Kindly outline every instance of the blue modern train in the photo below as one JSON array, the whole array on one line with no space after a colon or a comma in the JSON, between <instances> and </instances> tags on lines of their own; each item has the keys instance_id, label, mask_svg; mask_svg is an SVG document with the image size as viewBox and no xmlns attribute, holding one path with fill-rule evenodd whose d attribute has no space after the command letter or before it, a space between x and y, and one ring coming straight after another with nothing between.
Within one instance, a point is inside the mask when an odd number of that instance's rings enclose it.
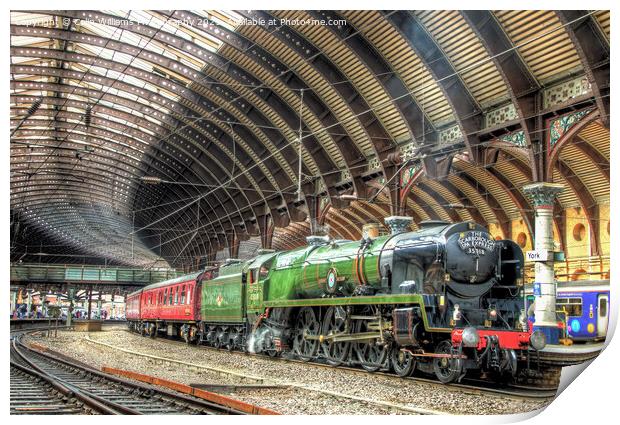
<instances>
[{"instance_id":1,"label":"blue modern train","mask_svg":"<svg viewBox=\"0 0 620 425\"><path fill-rule=\"evenodd\" d=\"M558 320L565 324L565 336L576 342L588 342L603 341L606 337L610 314L610 284L609 280L578 281L558 282L556 296L556 309ZM526 291L527 295L526 300L528 309L534 298L531 287Z\"/></svg>"}]
</instances>

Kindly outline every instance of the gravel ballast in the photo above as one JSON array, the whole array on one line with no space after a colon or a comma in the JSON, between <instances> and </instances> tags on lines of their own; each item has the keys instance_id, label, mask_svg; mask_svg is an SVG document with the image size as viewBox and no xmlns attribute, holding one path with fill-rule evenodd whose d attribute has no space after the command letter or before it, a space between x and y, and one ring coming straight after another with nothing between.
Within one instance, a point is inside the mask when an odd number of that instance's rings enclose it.
<instances>
[{"instance_id":1,"label":"gravel ballast","mask_svg":"<svg viewBox=\"0 0 620 425\"><path fill-rule=\"evenodd\" d=\"M87 335L93 340L137 352L258 377L270 383L285 385L300 385L315 390L329 391L379 402L391 403L415 409L425 409L454 414L509 414L527 412L545 407L546 401L520 400L499 395L466 393L438 384L406 380L396 377L357 373L336 368L327 368L305 364L273 361L259 356L249 356L242 353L211 350L142 337L121 327L114 327ZM188 384L234 385L248 383L237 376L145 358L87 341L85 333L67 331L59 333L57 339L34 335L26 336L26 342L34 342L98 368L105 366L134 371ZM242 389L225 393L234 398L278 411L284 414L380 414L395 413L394 409L356 400L340 398L319 392L297 388Z\"/></svg>"}]
</instances>

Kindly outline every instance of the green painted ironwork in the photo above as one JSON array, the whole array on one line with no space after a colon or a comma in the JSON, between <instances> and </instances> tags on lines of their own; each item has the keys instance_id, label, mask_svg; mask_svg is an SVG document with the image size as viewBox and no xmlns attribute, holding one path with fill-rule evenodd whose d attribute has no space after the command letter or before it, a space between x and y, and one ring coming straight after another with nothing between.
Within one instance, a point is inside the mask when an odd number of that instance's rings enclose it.
<instances>
[{"instance_id":1,"label":"green painted ironwork","mask_svg":"<svg viewBox=\"0 0 620 425\"><path fill-rule=\"evenodd\" d=\"M18 283L112 283L134 285L144 285L159 282L177 277L178 273L174 270L145 270L133 268L105 267L97 266L63 265L19 264L11 265L11 283Z\"/></svg>"},{"instance_id":2,"label":"green painted ironwork","mask_svg":"<svg viewBox=\"0 0 620 425\"><path fill-rule=\"evenodd\" d=\"M578 111L573 113L567 114L551 121L550 123L549 140L550 146L552 149L559 140L570 128L576 124L586 115L591 112L591 108L586 110Z\"/></svg>"},{"instance_id":3,"label":"green painted ironwork","mask_svg":"<svg viewBox=\"0 0 620 425\"><path fill-rule=\"evenodd\" d=\"M513 132L507 135L500 137L499 141L500 140L509 143L513 144L520 147L525 147L526 143L525 134L523 130L518 130L520 131Z\"/></svg>"}]
</instances>

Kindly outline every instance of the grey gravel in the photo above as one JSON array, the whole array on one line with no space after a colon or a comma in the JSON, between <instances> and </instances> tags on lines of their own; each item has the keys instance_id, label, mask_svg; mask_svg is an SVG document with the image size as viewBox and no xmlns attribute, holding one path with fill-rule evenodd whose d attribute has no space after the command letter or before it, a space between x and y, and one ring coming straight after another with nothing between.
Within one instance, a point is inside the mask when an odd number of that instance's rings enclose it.
<instances>
[{"instance_id":1,"label":"grey gravel","mask_svg":"<svg viewBox=\"0 0 620 425\"><path fill-rule=\"evenodd\" d=\"M116 327L88 335L91 339L138 352L260 377L274 383L285 385L296 384L315 389L331 391L380 402L386 402L414 408L420 408L455 414L509 414L526 412L542 408L546 405L546 401L519 400L492 394L471 394L458 391L438 384L404 380L397 377L355 373L337 368L325 368L313 365L274 361L256 356L249 356L241 353L210 350L141 337L122 328ZM27 339L99 368L104 365L148 374L184 383L219 384L240 384L238 377L202 370L195 370L175 364L165 364L86 341L84 332L59 332L58 338L48 338L32 335ZM318 392L294 388L275 388L271 389L243 389L230 393L231 397L288 414L381 414L394 413L390 408L348 399L341 399Z\"/></svg>"}]
</instances>

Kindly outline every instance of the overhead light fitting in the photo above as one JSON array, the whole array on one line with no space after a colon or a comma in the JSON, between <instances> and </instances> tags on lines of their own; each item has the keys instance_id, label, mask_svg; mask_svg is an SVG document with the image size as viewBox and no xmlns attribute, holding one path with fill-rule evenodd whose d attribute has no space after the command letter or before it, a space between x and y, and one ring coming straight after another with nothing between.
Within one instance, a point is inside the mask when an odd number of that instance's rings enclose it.
<instances>
[{"instance_id":1,"label":"overhead light fitting","mask_svg":"<svg viewBox=\"0 0 620 425\"><path fill-rule=\"evenodd\" d=\"M156 185L161 183L162 182L161 178L153 176L142 176L141 179L144 183Z\"/></svg>"}]
</instances>

